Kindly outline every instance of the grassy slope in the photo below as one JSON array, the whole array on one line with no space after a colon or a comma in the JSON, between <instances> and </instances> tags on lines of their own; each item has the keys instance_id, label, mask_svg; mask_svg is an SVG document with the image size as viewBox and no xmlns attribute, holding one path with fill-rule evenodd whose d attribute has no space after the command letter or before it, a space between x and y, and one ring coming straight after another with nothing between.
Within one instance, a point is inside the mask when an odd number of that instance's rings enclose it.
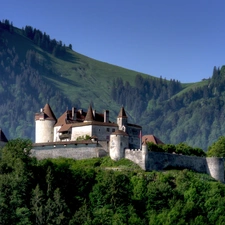
<instances>
[{"instance_id":1,"label":"grassy slope","mask_svg":"<svg viewBox=\"0 0 225 225\"><path fill-rule=\"evenodd\" d=\"M182 95L187 92L188 92L192 89L193 90L200 87L205 86L208 82L208 80L204 80L199 82L193 83L186 83L182 84L183 90L182 90L172 97L175 98L173 97L178 97Z\"/></svg>"},{"instance_id":2,"label":"grassy slope","mask_svg":"<svg viewBox=\"0 0 225 225\"><path fill-rule=\"evenodd\" d=\"M44 77L52 82L69 98L74 101L78 93L79 98L84 102L83 107L88 107L91 99L94 103L97 101L100 108L108 107L112 103L110 100L110 89L113 79L120 77L125 81L129 81L131 85L134 84L135 77L138 73L145 77L149 76L149 75L117 66L102 62L96 60L83 55L69 49L67 49L67 52L63 59L57 58L41 49L37 46L29 39L23 36L20 29L15 28L16 32L12 35L7 32L5 34L9 40L9 45L14 46L20 54L19 57L24 59L27 50L33 50L37 52L41 60L49 65L58 75L57 77L50 77L49 74L42 74ZM188 83L182 84L184 89L176 95L180 95L194 88L205 85L208 80L195 83Z\"/></svg>"},{"instance_id":3,"label":"grassy slope","mask_svg":"<svg viewBox=\"0 0 225 225\"><path fill-rule=\"evenodd\" d=\"M52 83L72 101L75 105L78 99L81 103L81 107L86 108L89 106L90 102L94 102L94 107L99 111L108 108L112 112L113 118L118 113L119 107L115 102L111 101L110 92L113 79L121 77L125 81L129 81L131 85L134 84L135 76L141 73L92 59L67 48L67 52L63 59L57 58L38 47L29 39L23 36L20 29L16 29L13 35L7 32L5 32L10 47L14 47L19 54L19 59L25 59L27 50L34 50L38 54L39 60L53 70L58 75L53 78L50 74L42 73L43 77ZM145 77L149 75L141 74Z\"/></svg>"}]
</instances>

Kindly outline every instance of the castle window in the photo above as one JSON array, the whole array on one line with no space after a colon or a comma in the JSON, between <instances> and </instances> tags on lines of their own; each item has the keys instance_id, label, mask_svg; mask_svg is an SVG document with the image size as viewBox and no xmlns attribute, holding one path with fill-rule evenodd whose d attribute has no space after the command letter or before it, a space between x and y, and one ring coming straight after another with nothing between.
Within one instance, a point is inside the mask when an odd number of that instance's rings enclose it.
<instances>
[{"instance_id":1,"label":"castle window","mask_svg":"<svg viewBox=\"0 0 225 225\"><path fill-rule=\"evenodd\" d=\"M106 128L106 131L109 132L110 130L110 128Z\"/></svg>"},{"instance_id":2,"label":"castle window","mask_svg":"<svg viewBox=\"0 0 225 225\"><path fill-rule=\"evenodd\" d=\"M115 132L115 129L113 127L112 132Z\"/></svg>"}]
</instances>

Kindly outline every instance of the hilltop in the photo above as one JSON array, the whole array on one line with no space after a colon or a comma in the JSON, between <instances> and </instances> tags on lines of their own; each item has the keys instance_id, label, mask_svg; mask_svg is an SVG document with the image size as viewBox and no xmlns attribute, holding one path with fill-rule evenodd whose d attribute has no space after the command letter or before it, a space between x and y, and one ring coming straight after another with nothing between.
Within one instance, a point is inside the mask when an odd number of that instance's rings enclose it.
<instances>
[{"instance_id":1,"label":"hilltop","mask_svg":"<svg viewBox=\"0 0 225 225\"><path fill-rule=\"evenodd\" d=\"M0 85L0 124L8 139L18 137L34 139L34 114L48 102L54 111L57 117L67 109L73 107L87 109L90 103L96 110L101 112L105 109L109 109L111 120L115 119L121 105L125 107L131 121L143 126L144 134L153 134L157 136L165 143L175 143L185 142L194 147L200 147L205 149L225 133L224 107L225 85L225 68L214 68L212 78L195 83L183 84L178 81L159 78L95 60L74 51L70 45L66 46L60 41L50 39L49 35L29 26L22 29L11 26L8 20L0 23L0 72L1 76Z\"/></svg>"}]
</instances>

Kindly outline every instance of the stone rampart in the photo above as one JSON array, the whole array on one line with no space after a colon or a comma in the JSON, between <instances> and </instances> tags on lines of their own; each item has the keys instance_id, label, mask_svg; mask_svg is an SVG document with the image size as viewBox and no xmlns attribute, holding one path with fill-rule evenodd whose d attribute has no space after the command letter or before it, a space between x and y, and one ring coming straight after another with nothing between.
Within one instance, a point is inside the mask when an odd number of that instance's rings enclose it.
<instances>
[{"instance_id":1,"label":"stone rampart","mask_svg":"<svg viewBox=\"0 0 225 225\"><path fill-rule=\"evenodd\" d=\"M102 157L108 155L108 154L102 146L98 143L89 143L71 144L64 143L60 144L49 144L34 146L33 147L31 151L31 156L33 156L40 160L40 159L51 158L56 158L61 157L77 159L77 160L81 159L85 159L98 157Z\"/></svg>"},{"instance_id":2,"label":"stone rampart","mask_svg":"<svg viewBox=\"0 0 225 225\"><path fill-rule=\"evenodd\" d=\"M224 159L215 157L209 158L193 156L190 156L174 154L158 152L145 152L139 149L137 150L125 149L125 158L130 160L137 164L143 169L147 171L153 171L151 170L159 171L171 169L189 169L201 173L207 173L215 179L219 181L224 182Z\"/></svg>"},{"instance_id":3,"label":"stone rampart","mask_svg":"<svg viewBox=\"0 0 225 225\"><path fill-rule=\"evenodd\" d=\"M147 170L164 170L174 168L178 168L183 169L185 168L194 170L203 173L205 173L207 169L206 164L206 159L203 157L190 156L175 154L166 153L158 152L148 152L148 159L146 167Z\"/></svg>"},{"instance_id":4,"label":"stone rampart","mask_svg":"<svg viewBox=\"0 0 225 225\"><path fill-rule=\"evenodd\" d=\"M198 172L203 173L207 173L215 179L219 181L224 182L224 159L215 157L208 158L202 157L181 155L159 152L150 152L138 149L125 149L124 157L132 161L140 166L143 170L150 171L154 170L159 171L171 169L189 169ZM108 150L108 142L104 142L72 143L67 143L55 143L35 144L31 151L31 155L37 157L37 159L53 158L62 157L77 159L85 159L97 157L101 157L105 156L109 154Z\"/></svg>"},{"instance_id":5,"label":"stone rampart","mask_svg":"<svg viewBox=\"0 0 225 225\"><path fill-rule=\"evenodd\" d=\"M209 158L193 156L180 155L176 154L165 153L157 152L148 152L148 159L146 165L146 171L157 170L157 171L175 168L178 169L189 169L198 172L202 173L206 173L213 177L213 178L222 182L224 182L224 159L215 157Z\"/></svg>"}]
</instances>

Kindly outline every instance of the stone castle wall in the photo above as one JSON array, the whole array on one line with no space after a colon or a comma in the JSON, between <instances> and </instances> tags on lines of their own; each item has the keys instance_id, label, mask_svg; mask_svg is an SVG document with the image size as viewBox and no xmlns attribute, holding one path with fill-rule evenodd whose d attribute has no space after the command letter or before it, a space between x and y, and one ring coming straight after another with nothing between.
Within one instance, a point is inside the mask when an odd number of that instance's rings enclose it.
<instances>
[{"instance_id":1,"label":"stone castle wall","mask_svg":"<svg viewBox=\"0 0 225 225\"><path fill-rule=\"evenodd\" d=\"M60 144L58 143L56 144L49 144L34 146L31 151L31 156L35 157L40 160L42 159L49 158L57 158L62 157L76 159L78 160L98 157L102 157L108 155L108 153L105 149L106 146L103 146L99 143L90 143L70 144L64 143Z\"/></svg>"},{"instance_id":2,"label":"stone castle wall","mask_svg":"<svg viewBox=\"0 0 225 225\"><path fill-rule=\"evenodd\" d=\"M201 173L206 173L215 179L219 181L224 182L224 159L215 157L206 158L204 157L190 156L174 154L158 152L145 152L139 149L134 150L126 149L125 152L125 158L130 160L137 164L143 169L147 171L159 171L171 169L189 169Z\"/></svg>"},{"instance_id":3,"label":"stone castle wall","mask_svg":"<svg viewBox=\"0 0 225 225\"><path fill-rule=\"evenodd\" d=\"M168 169L177 168L183 169L185 168L193 170L202 173L206 173L207 169L206 162L206 158L202 157L193 156L189 156L176 154L165 153L159 152L148 152L148 160L146 165L146 169L149 170L164 170Z\"/></svg>"},{"instance_id":4,"label":"stone castle wall","mask_svg":"<svg viewBox=\"0 0 225 225\"><path fill-rule=\"evenodd\" d=\"M207 173L215 179L219 181L224 182L224 159L215 157L209 158L193 156L189 156L174 154L158 152L148 152L137 149L133 150L129 149L125 149L124 157L132 161L140 166L143 170L150 171L154 170L159 171L171 169L189 169L198 172L203 173ZM86 159L90 158L101 157L109 155L109 146L108 142L94 142L92 143L69 144L65 143L59 144L54 144L37 145L32 149L31 154L39 159L50 158L54 158L63 157L77 159Z\"/></svg>"},{"instance_id":5,"label":"stone castle wall","mask_svg":"<svg viewBox=\"0 0 225 225\"><path fill-rule=\"evenodd\" d=\"M144 154L142 153L144 152L139 149L125 149L125 158L130 160L137 164L144 170L146 170L146 162L145 158L146 159Z\"/></svg>"}]
</instances>

